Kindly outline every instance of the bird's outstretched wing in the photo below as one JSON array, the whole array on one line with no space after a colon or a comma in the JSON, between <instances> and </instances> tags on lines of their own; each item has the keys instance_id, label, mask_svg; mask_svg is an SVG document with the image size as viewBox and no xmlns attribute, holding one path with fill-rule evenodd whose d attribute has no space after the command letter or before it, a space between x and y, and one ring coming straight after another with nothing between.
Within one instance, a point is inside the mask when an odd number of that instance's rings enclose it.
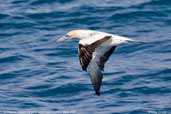
<instances>
[{"instance_id":1,"label":"bird's outstretched wing","mask_svg":"<svg viewBox=\"0 0 171 114\"><path fill-rule=\"evenodd\" d=\"M98 52L101 50L94 50L97 48L103 43L111 38L111 36L107 36L89 45L85 45L79 44L79 57L80 63L82 67L82 69L86 71L88 66L88 68L90 73L90 75L91 81L93 85L94 89L95 90L97 95L100 95L100 88L103 76L102 72L104 69L104 65L109 58L111 54L112 54L116 47L115 46L106 48L104 52ZM98 54L99 53L101 54Z\"/></svg>"},{"instance_id":2,"label":"bird's outstretched wing","mask_svg":"<svg viewBox=\"0 0 171 114\"><path fill-rule=\"evenodd\" d=\"M79 44L79 58L82 69L86 71L89 64L92 58L93 53L97 47L103 43L111 38L111 36L107 36L89 45L85 45Z\"/></svg>"},{"instance_id":3,"label":"bird's outstretched wing","mask_svg":"<svg viewBox=\"0 0 171 114\"><path fill-rule=\"evenodd\" d=\"M113 52L116 48L115 46L113 47L112 47L102 55L99 56L95 55L92 59L88 67L90 74L91 81L93 85L94 89L96 93L96 95L100 95L100 88L103 77L103 74L104 66L107 61Z\"/></svg>"}]
</instances>

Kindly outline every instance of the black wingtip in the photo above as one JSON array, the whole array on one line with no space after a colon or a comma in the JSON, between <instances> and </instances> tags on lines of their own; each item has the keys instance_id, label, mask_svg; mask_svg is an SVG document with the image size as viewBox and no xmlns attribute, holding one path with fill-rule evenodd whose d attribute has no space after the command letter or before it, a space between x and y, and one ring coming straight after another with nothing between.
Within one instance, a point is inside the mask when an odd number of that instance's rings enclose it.
<instances>
[{"instance_id":1,"label":"black wingtip","mask_svg":"<svg viewBox=\"0 0 171 114\"><path fill-rule=\"evenodd\" d=\"M100 92L98 91L96 91L96 95L99 96L100 96Z\"/></svg>"}]
</instances>

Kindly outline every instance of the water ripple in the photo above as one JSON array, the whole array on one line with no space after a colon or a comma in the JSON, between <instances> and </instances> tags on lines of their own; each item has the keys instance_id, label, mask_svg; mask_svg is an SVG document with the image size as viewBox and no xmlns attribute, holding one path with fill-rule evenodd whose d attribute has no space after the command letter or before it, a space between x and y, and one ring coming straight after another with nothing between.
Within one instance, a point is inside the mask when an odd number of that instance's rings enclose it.
<instances>
[{"instance_id":1,"label":"water ripple","mask_svg":"<svg viewBox=\"0 0 171 114\"><path fill-rule=\"evenodd\" d=\"M88 114L92 113L115 114L155 114L159 113L164 114L169 114L171 111L170 103L171 105L171 56L170 41L171 31L170 27L171 21L171 2L168 0L121 0L119 1L105 0L101 2L97 0L55 0L51 1L45 0L7 0L5 1L0 1L0 29L0 61L1 65L0 70L0 110L44 110L48 111L67 110L74 110L79 113ZM88 73L82 71L79 63L77 45L78 41L67 41L63 43L57 43L56 39L64 35L71 29L91 29L103 31L121 35L135 39L148 42L143 44L126 44L118 47L116 51L111 57L107 63L105 69L101 92L101 96L96 96L91 84Z\"/></svg>"}]
</instances>

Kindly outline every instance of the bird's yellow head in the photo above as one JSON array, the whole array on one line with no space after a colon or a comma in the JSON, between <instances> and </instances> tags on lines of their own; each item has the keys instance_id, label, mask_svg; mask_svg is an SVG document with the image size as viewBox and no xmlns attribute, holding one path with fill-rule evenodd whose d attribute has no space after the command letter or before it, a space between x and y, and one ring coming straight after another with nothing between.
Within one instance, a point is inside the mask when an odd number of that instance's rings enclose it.
<instances>
[{"instance_id":1,"label":"bird's yellow head","mask_svg":"<svg viewBox=\"0 0 171 114\"><path fill-rule=\"evenodd\" d=\"M93 31L87 30L82 30L78 29L80 30L74 30L70 31L64 36L56 40L59 42L61 42L67 39L73 39L71 38L79 39L83 39L89 37L92 32Z\"/></svg>"},{"instance_id":2,"label":"bird's yellow head","mask_svg":"<svg viewBox=\"0 0 171 114\"><path fill-rule=\"evenodd\" d=\"M80 32L82 31L80 30L73 30L67 33L68 38L69 37L73 37L71 38L78 37Z\"/></svg>"}]
</instances>

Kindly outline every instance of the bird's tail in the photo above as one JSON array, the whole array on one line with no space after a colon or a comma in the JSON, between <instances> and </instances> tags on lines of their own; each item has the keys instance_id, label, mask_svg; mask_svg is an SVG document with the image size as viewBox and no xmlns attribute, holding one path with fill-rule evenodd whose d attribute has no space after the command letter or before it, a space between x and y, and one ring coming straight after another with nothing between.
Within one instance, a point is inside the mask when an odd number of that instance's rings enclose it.
<instances>
[{"instance_id":1,"label":"bird's tail","mask_svg":"<svg viewBox=\"0 0 171 114\"><path fill-rule=\"evenodd\" d=\"M134 40L130 39L126 41L129 43L148 43L146 41Z\"/></svg>"}]
</instances>

